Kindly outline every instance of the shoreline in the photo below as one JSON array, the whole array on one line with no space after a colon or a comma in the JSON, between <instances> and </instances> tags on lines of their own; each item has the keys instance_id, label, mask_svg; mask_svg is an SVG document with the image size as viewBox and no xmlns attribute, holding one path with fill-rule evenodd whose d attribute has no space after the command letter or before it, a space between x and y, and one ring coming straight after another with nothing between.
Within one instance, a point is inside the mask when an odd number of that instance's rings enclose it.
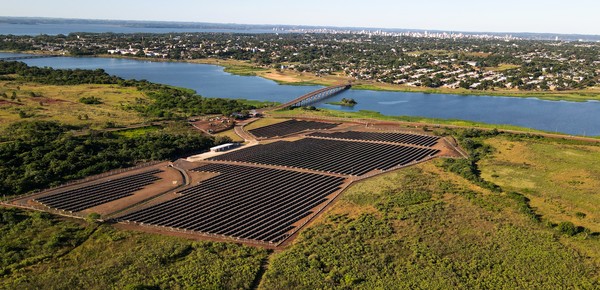
<instances>
[{"instance_id":1,"label":"shoreline","mask_svg":"<svg viewBox=\"0 0 600 290\"><path fill-rule=\"evenodd\" d=\"M537 129L503 124L491 124L459 119L448 119L426 118L415 116L405 116L385 115L375 111L353 112L351 116L345 116L350 113L342 110L328 109L321 108L322 113L326 111L329 117L344 115L344 118L371 118L384 121L388 120L391 121L412 122L432 126L444 124L447 125L456 125L464 127L483 128L502 128L505 130L517 130L523 132L555 134L552 132L545 132ZM67 56L70 57L91 57L125 59L130 59L142 61L184 63L192 63L222 66L226 72L238 75L251 75L273 80L262 75L277 73L285 76L274 69L268 69L254 66L250 63L236 60L206 59L188 60L159 59L138 57L103 55L96 55L94 56ZM448 92L444 93L423 91L414 91L395 90L379 88L372 88L364 84L353 84L353 89L362 90L372 90L379 91L425 93L469 96L507 97L508 98L516 96L499 95L495 96L486 91L476 94L461 94L457 92ZM291 82L274 80L279 84L292 85L331 85L326 83L296 82ZM239 99L242 102L255 105L260 108L262 104L274 103L267 101L258 101ZM570 136L587 137L593 139L600 139L600 136L588 136L565 133L558 133L559 135ZM1 52L44 55L49 53L41 53L6 51L0 51ZM539 96L525 96L521 95L516 97L534 98L546 100ZM573 100L576 102L599 101L595 99L588 100ZM549 100L550 101L572 101L567 99ZM278 112L272 112L276 115Z\"/></svg>"},{"instance_id":2,"label":"shoreline","mask_svg":"<svg viewBox=\"0 0 600 290\"><path fill-rule=\"evenodd\" d=\"M98 55L80 56L63 55L69 57L91 57L125 59L155 62L172 62L214 65L223 67L225 72L242 76L255 76L274 81L279 84L284 85L313 86L311 85L329 86L341 83L352 83L352 90L364 90L397 92L470 96L510 97L521 98L535 98L550 101L564 101L577 102L600 101L600 87L589 88L583 90L561 91L529 91L507 90L486 90L482 91L463 89L416 87L367 81L358 81L339 74L320 77L310 73L303 73L292 71L281 71L277 69L261 67L247 61L228 59L207 58L201 59L182 60L115 55L102 54ZM53 53L40 51L16 51L0 50L0 52L42 55Z\"/></svg>"}]
</instances>

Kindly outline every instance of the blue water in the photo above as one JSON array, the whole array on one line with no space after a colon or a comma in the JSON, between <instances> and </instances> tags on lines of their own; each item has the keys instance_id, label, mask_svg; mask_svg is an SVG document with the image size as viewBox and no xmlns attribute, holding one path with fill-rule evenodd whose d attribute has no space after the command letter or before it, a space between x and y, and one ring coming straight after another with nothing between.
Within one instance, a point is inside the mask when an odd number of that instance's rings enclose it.
<instances>
[{"instance_id":1,"label":"blue water","mask_svg":"<svg viewBox=\"0 0 600 290\"><path fill-rule=\"evenodd\" d=\"M485 96L474 96L357 90L349 90L317 104L316 107L353 111L363 110L378 111L385 115L402 116L417 116L447 119L458 119L497 124L505 124L576 135L600 136L600 102L583 102L547 101L534 98L520 98ZM109 73L125 78L144 79L154 82L190 88L207 97L219 97L284 102L319 88L319 86L300 86L280 85L273 81L258 77L233 75L225 72L221 66L170 62L153 62L124 59L61 57L23 60L29 65L62 68L104 69ZM352 108L325 104L343 98L353 98L359 103ZM15 55L0 52L0 58Z\"/></svg>"},{"instance_id":2,"label":"blue water","mask_svg":"<svg viewBox=\"0 0 600 290\"><path fill-rule=\"evenodd\" d=\"M118 25L104 24L34 24L36 25L26 24L0 23L0 34L25 35L31 35L33 36L42 34L51 35L55 35L62 34L67 35L70 33L80 32L103 33L107 32L120 33L174 33L197 32L209 32L240 33L275 33L270 29L250 29L246 30L238 29L212 29L190 28L156 28L134 27Z\"/></svg>"}]
</instances>

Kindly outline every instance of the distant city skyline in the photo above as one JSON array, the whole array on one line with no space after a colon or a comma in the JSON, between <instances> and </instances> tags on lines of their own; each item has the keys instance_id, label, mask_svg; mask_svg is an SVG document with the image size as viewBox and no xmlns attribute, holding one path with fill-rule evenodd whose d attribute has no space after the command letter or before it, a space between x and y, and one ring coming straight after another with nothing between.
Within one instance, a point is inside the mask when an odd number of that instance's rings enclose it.
<instances>
[{"instance_id":1,"label":"distant city skyline","mask_svg":"<svg viewBox=\"0 0 600 290\"><path fill-rule=\"evenodd\" d=\"M73 18L92 19L170 21L251 24L296 25L412 29L452 31L516 33L520 32L600 35L600 22L597 17L597 13L600 9L600 2L589 0L578 0L567 2L555 0L537 1L508 0L502 1L479 1L469 0L447 1L438 0L422 1L395 1L389 0L349 1L334 0L326 1L307 0L290 2L286 1L263 0L245 1L240 0L218 1L188 1L178 0L164 1L150 0L142 1L138 0L122 1L108 0L89 2L66 0L21 0L3 3L0 16Z\"/></svg>"}]
</instances>

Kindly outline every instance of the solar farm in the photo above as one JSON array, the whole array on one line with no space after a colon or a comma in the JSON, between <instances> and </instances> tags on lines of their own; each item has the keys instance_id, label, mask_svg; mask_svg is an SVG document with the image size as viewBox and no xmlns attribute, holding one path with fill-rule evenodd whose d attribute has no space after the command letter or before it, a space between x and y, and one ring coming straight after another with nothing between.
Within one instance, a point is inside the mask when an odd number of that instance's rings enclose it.
<instances>
[{"instance_id":1,"label":"solar farm","mask_svg":"<svg viewBox=\"0 0 600 290\"><path fill-rule=\"evenodd\" d=\"M331 129L339 125L339 123L329 123L312 121L296 120L292 119L286 121L255 129L249 131L250 133L259 138L271 138L285 136L307 130L320 130Z\"/></svg>"},{"instance_id":2,"label":"solar farm","mask_svg":"<svg viewBox=\"0 0 600 290\"><path fill-rule=\"evenodd\" d=\"M229 153L209 159L215 161L231 161L235 162L282 166L286 167L301 168L324 172L358 176L374 170L386 170L396 166L400 166L419 161L437 154L439 150L434 149L375 143L319 139L313 138L306 138L296 141L279 141L263 145L254 146L247 149Z\"/></svg>"},{"instance_id":3,"label":"solar farm","mask_svg":"<svg viewBox=\"0 0 600 290\"><path fill-rule=\"evenodd\" d=\"M201 238L228 240L276 248L288 241L306 224L328 207L345 188L359 180L441 156L456 156L453 146L440 137L411 132L369 130L355 124L318 121L288 120L248 131L261 140L230 151L215 153L205 158L185 159L125 170L53 189L21 199L21 204L61 214L82 217L91 213L99 213L105 219L138 229L188 235Z\"/></svg>"},{"instance_id":4,"label":"solar farm","mask_svg":"<svg viewBox=\"0 0 600 290\"><path fill-rule=\"evenodd\" d=\"M124 220L189 230L212 234L230 236L245 239L276 243L286 238L288 231L294 228L293 224L310 214L311 209L325 202L328 196L338 190L344 181L342 177L331 176L309 173L266 168L221 164L208 164L192 169L196 171L213 172L221 173L215 177L181 191L181 196L171 200L121 217Z\"/></svg>"}]
</instances>

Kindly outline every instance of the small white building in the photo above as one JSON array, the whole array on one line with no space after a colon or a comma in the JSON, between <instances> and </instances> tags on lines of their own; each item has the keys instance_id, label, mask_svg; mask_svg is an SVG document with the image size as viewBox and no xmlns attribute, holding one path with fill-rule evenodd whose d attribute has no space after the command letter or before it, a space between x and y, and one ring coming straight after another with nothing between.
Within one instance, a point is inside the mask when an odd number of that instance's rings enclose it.
<instances>
[{"instance_id":1,"label":"small white building","mask_svg":"<svg viewBox=\"0 0 600 290\"><path fill-rule=\"evenodd\" d=\"M212 147L210 149L211 152L217 152L226 151L234 148L240 145L238 144L240 143L227 143L225 144L224 144Z\"/></svg>"}]
</instances>

